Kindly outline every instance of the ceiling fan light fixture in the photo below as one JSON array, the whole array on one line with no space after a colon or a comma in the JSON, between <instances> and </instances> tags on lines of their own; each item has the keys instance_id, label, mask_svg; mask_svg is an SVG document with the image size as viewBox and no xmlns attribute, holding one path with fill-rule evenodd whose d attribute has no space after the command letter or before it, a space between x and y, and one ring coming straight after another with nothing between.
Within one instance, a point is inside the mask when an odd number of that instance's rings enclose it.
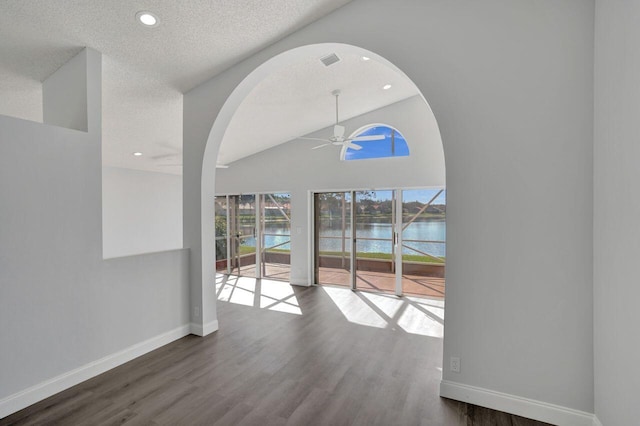
<instances>
[{"instance_id":1,"label":"ceiling fan light fixture","mask_svg":"<svg viewBox=\"0 0 640 426\"><path fill-rule=\"evenodd\" d=\"M145 11L140 11L136 13L136 20L142 25L146 27L155 27L159 24L159 20L157 16L151 12Z\"/></svg>"}]
</instances>

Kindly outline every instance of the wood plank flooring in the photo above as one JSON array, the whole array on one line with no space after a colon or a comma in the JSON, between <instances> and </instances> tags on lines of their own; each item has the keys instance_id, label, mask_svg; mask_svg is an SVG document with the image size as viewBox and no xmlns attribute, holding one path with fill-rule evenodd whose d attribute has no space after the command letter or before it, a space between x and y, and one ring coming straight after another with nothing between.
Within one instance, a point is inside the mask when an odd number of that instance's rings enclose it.
<instances>
[{"instance_id":1,"label":"wood plank flooring","mask_svg":"<svg viewBox=\"0 0 640 426\"><path fill-rule=\"evenodd\" d=\"M541 423L437 397L441 373L442 339L426 333L413 333L396 311L410 311L410 306L395 308L383 299L364 298L380 305L376 310L356 293L346 289L315 287L309 288L291 287L287 283L263 280L252 285L224 277L218 284L219 297L228 301L218 301L219 331L207 337L188 336L76 386L1 420L0 425L56 424L61 425L462 425L504 425L533 426ZM438 310L425 309L426 321L438 323ZM368 325L362 319L367 308L379 318ZM424 298L424 306L429 307L432 301ZM235 300L234 294L245 294Z\"/></svg>"}]
</instances>

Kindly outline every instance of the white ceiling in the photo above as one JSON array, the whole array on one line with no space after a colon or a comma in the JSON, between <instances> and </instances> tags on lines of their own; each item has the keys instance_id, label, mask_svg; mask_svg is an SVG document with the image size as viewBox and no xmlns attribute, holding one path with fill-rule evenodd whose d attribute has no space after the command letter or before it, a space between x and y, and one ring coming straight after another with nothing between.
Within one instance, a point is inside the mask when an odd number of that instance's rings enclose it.
<instances>
[{"instance_id":1,"label":"white ceiling","mask_svg":"<svg viewBox=\"0 0 640 426\"><path fill-rule=\"evenodd\" d=\"M139 0L1 0L0 8L0 113L41 121L41 82L84 47L89 46L103 53L103 164L111 166L179 174L182 149L182 93L265 47L349 2L349 0ZM242 105L225 138L222 161L231 161L331 124L333 120L333 99L329 92L335 88L342 88L341 105L345 119L409 96L399 81L387 92L378 91L380 84L396 77L389 70L373 61L364 64L356 57L344 56L343 61L325 69L314 57L270 78L257 88ZM135 14L141 10L150 10L160 17L160 26L146 29L135 21ZM143 151L144 157L132 157L134 151Z\"/></svg>"},{"instance_id":2,"label":"white ceiling","mask_svg":"<svg viewBox=\"0 0 640 426\"><path fill-rule=\"evenodd\" d=\"M365 61L347 45L335 52L341 61L326 67L318 57L313 56L273 73L263 80L247 97L240 106L227 129L219 151L218 163L227 164L250 155L335 124L335 99L331 92L336 89L342 90L339 99L339 117L341 122L348 119L416 95L419 91L410 80L383 64L372 59ZM299 140L311 148L319 142ZM391 90L383 90L384 84L392 84ZM333 132L329 129L321 137L329 137ZM357 129L346 129L351 132Z\"/></svg>"}]
</instances>

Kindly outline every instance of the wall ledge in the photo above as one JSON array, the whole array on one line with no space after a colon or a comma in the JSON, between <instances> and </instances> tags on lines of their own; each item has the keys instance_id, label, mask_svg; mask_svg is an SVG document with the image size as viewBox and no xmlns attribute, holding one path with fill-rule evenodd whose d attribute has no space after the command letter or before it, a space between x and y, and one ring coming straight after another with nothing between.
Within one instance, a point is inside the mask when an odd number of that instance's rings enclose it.
<instances>
[{"instance_id":1,"label":"wall ledge","mask_svg":"<svg viewBox=\"0 0 640 426\"><path fill-rule=\"evenodd\" d=\"M135 257L150 256L168 253L189 250L189 248L182 247L184 248L177 248L155 251L139 253L135 253L117 256L109 257L103 257L103 261L111 261L120 259L135 258Z\"/></svg>"},{"instance_id":2,"label":"wall ledge","mask_svg":"<svg viewBox=\"0 0 640 426\"><path fill-rule=\"evenodd\" d=\"M570 426L602 426L594 414L544 402L477 387L445 380L440 382L440 396L516 415L527 418L557 425Z\"/></svg>"},{"instance_id":3,"label":"wall ledge","mask_svg":"<svg viewBox=\"0 0 640 426\"><path fill-rule=\"evenodd\" d=\"M186 324L136 344L117 352L40 383L21 391L0 400L0 419L5 417L42 400L114 368L165 345L183 337L189 334L190 326Z\"/></svg>"}]
</instances>

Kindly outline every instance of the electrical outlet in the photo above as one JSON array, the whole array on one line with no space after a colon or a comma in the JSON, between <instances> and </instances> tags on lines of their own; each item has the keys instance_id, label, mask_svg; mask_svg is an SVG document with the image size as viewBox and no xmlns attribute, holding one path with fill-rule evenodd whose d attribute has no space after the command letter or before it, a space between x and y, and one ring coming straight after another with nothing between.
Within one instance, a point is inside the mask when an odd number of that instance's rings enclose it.
<instances>
[{"instance_id":1,"label":"electrical outlet","mask_svg":"<svg viewBox=\"0 0 640 426\"><path fill-rule=\"evenodd\" d=\"M460 373L461 363L461 361L459 357L451 357L450 360L450 369L451 371L456 373Z\"/></svg>"},{"instance_id":2,"label":"electrical outlet","mask_svg":"<svg viewBox=\"0 0 640 426\"><path fill-rule=\"evenodd\" d=\"M199 307L194 307L193 310L194 317L197 318L200 316L200 311Z\"/></svg>"}]
</instances>

